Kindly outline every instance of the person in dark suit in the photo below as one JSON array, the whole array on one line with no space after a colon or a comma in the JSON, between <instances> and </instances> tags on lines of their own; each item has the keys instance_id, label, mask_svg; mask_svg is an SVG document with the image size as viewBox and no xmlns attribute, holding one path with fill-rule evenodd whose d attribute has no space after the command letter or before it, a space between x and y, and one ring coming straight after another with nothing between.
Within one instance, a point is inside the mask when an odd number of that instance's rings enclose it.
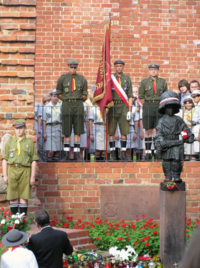
<instances>
[{"instance_id":1,"label":"person in dark suit","mask_svg":"<svg viewBox=\"0 0 200 268\"><path fill-rule=\"evenodd\" d=\"M31 250L34 254L37 260L39 268L63 268L62 260L63 254L69 255L73 252L73 248L69 241L66 233L58 230L53 229L50 225L49 216L47 212L42 210L38 210L35 214L34 218L36 226L39 228L40 232L37 234L32 236L26 246L27 249Z\"/></svg>"}]
</instances>

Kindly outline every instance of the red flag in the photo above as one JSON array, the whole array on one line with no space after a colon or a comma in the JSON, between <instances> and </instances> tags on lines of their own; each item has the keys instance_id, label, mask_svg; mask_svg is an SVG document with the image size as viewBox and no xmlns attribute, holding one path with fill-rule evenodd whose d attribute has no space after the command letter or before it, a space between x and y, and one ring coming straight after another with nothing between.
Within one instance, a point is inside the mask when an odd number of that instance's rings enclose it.
<instances>
[{"instance_id":1,"label":"red flag","mask_svg":"<svg viewBox=\"0 0 200 268\"><path fill-rule=\"evenodd\" d=\"M102 53L99 66L97 77L95 90L93 99L92 103L97 105L101 108L100 109L103 119L105 119L105 106L109 107L113 106L112 94L111 87L111 76L110 55L110 50L109 31L109 27L110 26L106 25L105 35L104 39L104 43L102 49ZM106 109L107 113L108 109Z\"/></svg>"}]
</instances>

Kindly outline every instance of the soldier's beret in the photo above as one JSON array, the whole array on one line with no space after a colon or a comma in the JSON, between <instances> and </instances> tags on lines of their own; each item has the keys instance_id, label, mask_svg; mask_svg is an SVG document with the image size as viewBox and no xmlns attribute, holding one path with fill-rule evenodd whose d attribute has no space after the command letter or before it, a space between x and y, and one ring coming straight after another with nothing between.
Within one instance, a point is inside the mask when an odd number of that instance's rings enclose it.
<instances>
[{"instance_id":1,"label":"soldier's beret","mask_svg":"<svg viewBox=\"0 0 200 268\"><path fill-rule=\"evenodd\" d=\"M122 59L118 59L114 61L114 65L119 64L121 64L125 65L125 63Z\"/></svg>"},{"instance_id":2,"label":"soldier's beret","mask_svg":"<svg viewBox=\"0 0 200 268\"><path fill-rule=\"evenodd\" d=\"M79 62L75 59L71 59L67 61L68 66L71 67L77 67Z\"/></svg>"},{"instance_id":3,"label":"soldier's beret","mask_svg":"<svg viewBox=\"0 0 200 268\"><path fill-rule=\"evenodd\" d=\"M26 125L26 123L24 119L18 119L14 121L13 126L16 128L18 128Z\"/></svg>"},{"instance_id":4,"label":"soldier's beret","mask_svg":"<svg viewBox=\"0 0 200 268\"><path fill-rule=\"evenodd\" d=\"M159 70L160 64L154 62L150 64L149 64L148 68L158 68Z\"/></svg>"},{"instance_id":5,"label":"soldier's beret","mask_svg":"<svg viewBox=\"0 0 200 268\"><path fill-rule=\"evenodd\" d=\"M51 95L55 95L59 93L56 92L56 88L48 93Z\"/></svg>"}]
</instances>

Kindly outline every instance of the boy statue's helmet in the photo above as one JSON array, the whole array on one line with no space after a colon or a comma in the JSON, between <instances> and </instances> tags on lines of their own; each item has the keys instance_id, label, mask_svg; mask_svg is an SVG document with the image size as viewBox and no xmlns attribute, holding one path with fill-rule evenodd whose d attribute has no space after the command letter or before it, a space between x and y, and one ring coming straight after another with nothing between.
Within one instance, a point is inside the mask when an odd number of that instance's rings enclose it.
<instances>
[{"instance_id":1,"label":"boy statue's helmet","mask_svg":"<svg viewBox=\"0 0 200 268\"><path fill-rule=\"evenodd\" d=\"M181 108L181 107L178 95L176 92L172 91L167 91L163 93L160 97L160 101L158 109L158 112L162 114L165 114L165 109L166 105L167 105L171 104L175 106L176 110L175 108L175 113L178 113L180 108Z\"/></svg>"}]
</instances>

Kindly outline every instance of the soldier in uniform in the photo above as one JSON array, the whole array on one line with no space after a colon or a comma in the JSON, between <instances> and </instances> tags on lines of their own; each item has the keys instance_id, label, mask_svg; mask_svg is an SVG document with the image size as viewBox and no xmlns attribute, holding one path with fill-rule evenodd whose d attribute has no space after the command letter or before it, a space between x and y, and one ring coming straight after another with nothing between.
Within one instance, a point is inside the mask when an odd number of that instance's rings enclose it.
<instances>
[{"instance_id":1,"label":"soldier in uniform","mask_svg":"<svg viewBox=\"0 0 200 268\"><path fill-rule=\"evenodd\" d=\"M149 71L150 77L143 79L140 84L139 89L139 98L141 102L143 105L143 126L145 130L145 139L146 155L145 160L147 160L151 158L151 157L152 132L154 138L156 134L156 128L158 121L162 116L158 111L159 101L160 97L162 93L168 90L166 81L162 78L158 77L160 64L156 63L152 62L154 63L149 64Z\"/></svg>"},{"instance_id":2,"label":"soldier in uniform","mask_svg":"<svg viewBox=\"0 0 200 268\"><path fill-rule=\"evenodd\" d=\"M23 213L27 214L28 200L31 196L31 185L35 185L35 179L36 165L38 158L36 151L35 146L32 140L28 138L25 134L26 124L24 119L17 119L13 125L15 129L15 135L7 141L3 155L3 169L4 183L8 184L7 191L7 198L10 202L10 209L12 214L16 214L19 207L19 213Z\"/></svg>"},{"instance_id":3,"label":"soldier in uniform","mask_svg":"<svg viewBox=\"0 0 200 268\"><path fill-rule=\"evenodd\" d=\"M75 159L78 161L82 161L79 155L80 149L80 135L84 133L84 114L83 101L87 99L87 82L84 76L77 74L78 60L72 59L67 61L69 69L68 73L62 75L58 80L56 89L60 99L63 101L62 106L62 131L65 136L64 145L64 150L66 153L66 155L62 161L69 161L70 143L70 139L72 128L72 124L74 129L74 147Z\"/></svg>"},{"instance_id":4,"label":"soldier in uniform","mask_svg":"<svg viewBox=\"0 0 200 268\"><path fill-rule=\"evenodd\" d=\"M116 80L118 88L120 88L120 95L116 92L118 92L112 83L112 95L114 106L109 109L109 115L108 113L109 123L108 132L110 136L109 142L111 153L111 161L116 161L115 140L115 134L118 122L121 134L121 160L126 161L130 159L126 157L126 152L127 136L129 133L129 122L131 118L131 114L133 99L131 78L125 75L124 75L123 71L125 63L122 59L118 59L114 62L115 72L114 76ZM124 93L125 98L121 98L121 97ZM127 106L125 103L124 99L126 99ZM127 104L129 107L128 109Z\"/></svg>"}]
</instances>

